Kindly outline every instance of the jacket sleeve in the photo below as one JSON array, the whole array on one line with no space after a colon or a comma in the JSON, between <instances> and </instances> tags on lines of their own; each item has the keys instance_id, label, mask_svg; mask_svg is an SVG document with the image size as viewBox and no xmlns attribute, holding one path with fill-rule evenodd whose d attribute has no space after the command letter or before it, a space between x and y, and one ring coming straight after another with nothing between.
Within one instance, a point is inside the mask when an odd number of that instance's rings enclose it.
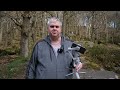
<instances>
[{"instance_id":1,"label":"jacket sleeve","mask_svg":"<svg viewBox=\"0 0 120 90\"><path fill-rule=\"evenodd\" d=\"M26 77L24 78L29 79L35 79L35 78L36 70L35 72L36 68L37 60L37 54L38 56L37 52L38 48L37 50L37 45L35 45L33 50L32 53L30 60L27 65L26 73Z\"/></svg>"}]
</instances>

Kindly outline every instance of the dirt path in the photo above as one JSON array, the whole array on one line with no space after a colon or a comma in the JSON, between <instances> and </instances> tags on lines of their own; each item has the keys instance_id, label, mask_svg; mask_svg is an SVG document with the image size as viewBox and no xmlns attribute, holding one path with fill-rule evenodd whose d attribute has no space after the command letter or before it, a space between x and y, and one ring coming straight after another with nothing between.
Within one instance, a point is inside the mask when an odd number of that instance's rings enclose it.
<instances>
[{"instance_id":1,"label":"dirt path","mask_svg":"<svg viewBox=\"0 0 120 90\"><path fill-rule=\"evenodd\" d=\"M105 71L96 70L82 69L79 71L79 75L81 79L119 79L118 75L112 71L108 71L104 70ZM77 79L75 75L74 74L74 79Z\"/></svg>"}]
</instances>

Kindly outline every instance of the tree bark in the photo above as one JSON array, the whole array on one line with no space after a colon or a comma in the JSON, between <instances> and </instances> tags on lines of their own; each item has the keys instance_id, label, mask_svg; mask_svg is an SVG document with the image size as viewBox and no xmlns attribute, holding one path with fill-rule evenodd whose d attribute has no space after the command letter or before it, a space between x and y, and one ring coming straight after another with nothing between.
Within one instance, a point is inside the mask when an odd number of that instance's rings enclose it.
<instances>
[{"instance_id":1,"label":"tree bark","mask_svg":"<svg viewBox=\"0 0 120 90\"><path fill-rule=\"evenodd\" d=\"M30 22L29 11L25 11L23 15L23 23L21 31L21 38L20 43L20 47L21 51L20 49L20 55L24 57L28 57L29 51L28 42L30 29Z\"/></svg>"},{"instance_id":2,"label":"tree bark","mask_svg":"<svg viewBox=\"0 0 120 90\"><path fill-rule=\"evenodd\" d=\"M0 22L0 45L2 42L2 36L3 32L2 27L2 22Z\"/></svg>"}]
</instances>

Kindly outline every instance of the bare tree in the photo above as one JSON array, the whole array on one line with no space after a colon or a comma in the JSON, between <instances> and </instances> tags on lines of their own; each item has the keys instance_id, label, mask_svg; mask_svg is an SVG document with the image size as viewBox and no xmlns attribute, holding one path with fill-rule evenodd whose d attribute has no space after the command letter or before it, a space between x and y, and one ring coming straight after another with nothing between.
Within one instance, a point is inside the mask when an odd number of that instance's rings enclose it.
<instances>
[{"instance_id":1,"label":"bare tree","mask_svg":"<svg viewBox=\"0 0 120 90\"><path fill-rule=\"evenodd\" d=\"M30 21L31 16L30 18L30 12L29 11L25 11L22 15L23 19L23 21L21 29L21 39L20 43L21 49L20 47L21 51L20 49L20 54L25 57L27 57L29 53L28 44L28 40L31 26Z\"/></svg>"},{"instance_id":2,"label":"bare tree","mask_svg":"<svg viewBox=\"0 0 120 90\"><path fill-rule=\"evenodd\" d=\"M30 32L31 28L30 30L31 27L30 18L31 20L30 11L24 11L22 12L14 12L17 14L16 17L12 16L11 14L7 14L7 15L14 23L18 28L19 29L21 33L20 46L20 55L26 57L27 57L29 52L28 45L28 40Z\"/></svg>"},{"instance_id":3,"label":"bare tree","mask_svg":"<svg viewBox=\"0 0 120 90\"><path fill-rule=\"evenodd\" d=\"M2 38L3 32L2 25L3 23L0 17L0 45L2 42Z\"/></svg>"}]
</instances>

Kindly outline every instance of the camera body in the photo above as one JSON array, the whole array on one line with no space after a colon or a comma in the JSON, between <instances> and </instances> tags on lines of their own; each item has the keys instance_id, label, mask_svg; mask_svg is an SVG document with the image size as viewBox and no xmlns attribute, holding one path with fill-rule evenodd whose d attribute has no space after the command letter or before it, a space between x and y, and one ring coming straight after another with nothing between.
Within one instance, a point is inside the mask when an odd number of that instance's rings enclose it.
<instances>
[{"instance_id":1,"label":"camera body","mask_svg":"<svg viewBox=\"0 0 120 90\"><path fill-rule=\"evenodd\" d=\"M75 51L76 51L83 54L85 53L86 49L80 45L75 43L73 43L71 47L71 48L75 48L78 47L77 51L76 49Z\"/></svg>"}]
</instances>

